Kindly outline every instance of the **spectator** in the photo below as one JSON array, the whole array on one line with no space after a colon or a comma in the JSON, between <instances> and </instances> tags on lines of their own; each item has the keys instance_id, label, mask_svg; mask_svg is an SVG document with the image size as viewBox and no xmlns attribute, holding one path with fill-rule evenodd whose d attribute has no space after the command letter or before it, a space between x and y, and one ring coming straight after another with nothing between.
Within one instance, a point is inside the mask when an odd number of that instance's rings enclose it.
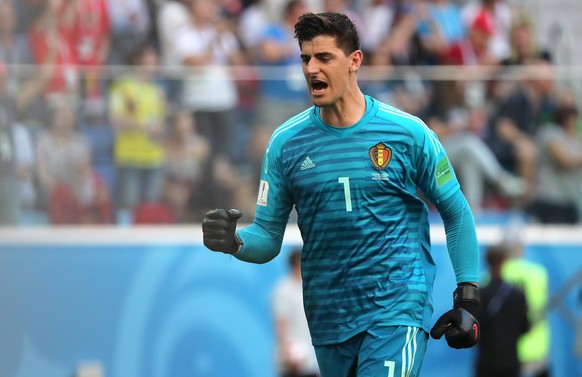
<instances>
[{"instance_id":1,"label":"spectator","mask_svg":"<svg viewBox=\"0 0 582 377\"><path fill-rule=\"evenodd\" d=\"M28 37L34 63L40 66L40 77L38 90L44 94L44 98L50 102L61 102L63 96L72 101L76 100L78 96L79 76L78 63L76 59L76 54L71 47L73 43L70 39L71 35L58 22L61 8L60 1L35 2L27 8L32 19L32 23L28 31Z\"/></svg>"},{"instance_id":2,"label":"spectator","mask_svg":"<svg viewBox=\"0 0 582 377\"><path fill-rule=\"evenodd\" d=\"M28 210L36 208L37 204L37 190L34 178L35 174L36 158L34 149L34 138L27 126L16 122L13 127L15 162L16 172L19 184L18 193L18 198L17 202L20 210Z\"/></svg>"},{"instance_id":3,"label":"spectator","mask_svg":"<svg viewBox=\"0 0 582 377\"><path fill-rule=\"evenodd\" d=\"M363 30L363 26L364 27L362 18L360 14L353 6L353 0L322 0L323 12L332 12L341 13L347 15L350 19L356 26L358 30Z\"/></svg>"},{"instance_id":4,"label":"spectator","mask_svg":"<svg viewBox=\"0 0 582 377\"><path fill-rule=\"evenodd\" d=\"M8 0L0 0L0 61L6 63L7 76L6 89L14 101L14 116L18 122L29 127L38 126L38 119L43 119L44 103L42 96L55 68L51 66L43 66L39 69L33 65L34 62L29 44L29 40L24 29L18 28L24 23L22 19L18 19L13 1ZM30 9L41 9L33 7Z\"/></svg>"},{"instance_id":5,"label":"spectator","mask_svg":"<svg viewBox=\"0 0 582 377\"><path fill-rule=\"evenodd\" d=\"M319 377L319 371L314 349L311 343L311 339L303 305L301 266L301 249L293 249L290 253L288 259L290 271L275 284L272 297L274 317L276 329L276 344L277 352L276 357L279 376L284 377Z\"/></svg>"},{"instance_id":6,"label":"spectator","mask_svg":"<svg viewBox=\"0 0 582 377\"><path fill-rule=\"evenodd\" d=\"M461 10L459 6L450 0L421 0L415 3L415 12L417 19L417 31L423 56L423 62L426 64L437 64L442 54L448 49L450 45L458 42L464 39L466 35L466 28L462 19Z\"/></svg>"},{"instance_id":7,"label":"spectator","mask_svg":"<svg viewBox=\"0 0 582 377\"><path fill-rule=\"evenodd\" d=\"M523 181L503 168L499 163L489 147L481 137L486 123L487 115L484 107L471 107L466 103L465 82L459 81L436 81L433 85L434 89L430 108L425 116L429 127L435 131L443 145L452 164L457 167L462 190L473 212L478 215L483 208L486 188L490 186L506 198L513 200L519 198L524 192L524 185Z\"/></svg>"},{"instance_id":8,"label":"spectator","mask_svg":"<svg viewBox=\"0 0 582 377\"><path fill-rule=\"evenodd\" d=\"M397 2L391 9L393 13L393 20L389 32L378 44L374 50L368 51L369 57L365 63L368 65L412 65L416 63L417 47L415 42L417 22L417 16L412 10L412 6L405 6ZM366 17L366 7L362 13L364 20Z\"/></svg>"},{"instance_id":9,"label":"spectator","mask_svg":"<svg viewBox=\"0 0 582 377\"><path fill-rule=\"evenodd\" d=\"M476 377L520 377L521 364L518 357L518 342L520 337L530 329L530 325L528 317L528 307L524 293L506 282L501 276L501 270L507 256L503 249L494 246L487 249L486 259L489 272L489 278L487 284L480 284L481 307L478 320L481 326L481 334L479 343L477 344Z\"/></svg>"},{"instance_id":10,"label":"spectator","mask_svg":"<svg viewBox=\"0 0 582 377\"><path fill-rule=\"evenodd\" d=\"M90 148L92 167L101 178L111 194L117 192L117 185L116 168L114 159L115 137L115 133L107 115L105 99L98 97L84 99L83 105L82 118L81 116L79 131L85 138Z\"/></svg>"},{"instance_id":11,"label":"spectator","mask_svg":"<svg viewBox=\"0 0 582 377\"><path fill-rule=\"evenodd\" d=\"M184 83L182 101L183 107L192 113L201 132L211 143L211 150L213 154L221 154L230 158L233 151L231 144L235 134L237 125L235 115L238 97L237 88L228 66L243 63L244 59L237 38L228 28L225 20L221 18L217 4L211 0L193 0L191 10L191 26L178 39L177 46L182 63L187 69ZM209 95L212 93L220 93L220 95Z\"/></svg>"},{"instance_id":12,"label":"spectator","mask_svg":"<svg viewBox=\"0 0 582 377\"><path fill-rule=\"evenodd\" d=\"M192 0L165 0L160 5L157 14L158 35L160 40L161 62L162 66L167 67L177 67L181 66L181 60L177 48L177 43L178 37L191 25L190 4Z\"/></svg>"},{"instance_id":13,"label":"spectator","mask_svg":"<svg viewBox=\"0 0 582 377\"><path fill-rule=\"evenodd\" d=\"M553 73L552 68L547 61L537 60L530 60L523 71L524 77L494 111L489 132L488 143L499 161L508 170L514 172L523 179L526 185L524 197L526 203L530 201L533 193L535 172L537 168L537 155L538 151L536 141L538 131L550 118L555 106Z\"/></svg>"},{"instance_id":14,"label":"spectator","mask_svg":"<svg viewBox=\"0 0 582 377\"><path fill-rule=\"evenodd\" d=\"M290 117L306 109L309 105L309 99L305 90L305 85L301 72L300 49L294 37L293 27L298 18L306 12L307 8L302 0L291 0L285 5L283 23L273 23L264 30L258 45L259 64L272 68L262 77L260 85L260 95L258 104L257 117L255 124L261 126L274 127Z\"/></svg>"},{"instance_id":15,"label":"spectator","mask_svg":"<svg viewBox=\"0 0 582 377\"><path fill-rule=\"evenodd\" d=\"M0 60L7 65L8 73L7 79L8 91L15 94L18 90L21 81L25 76L21 66L32 65L32 58L28 42L26 35L17 31L19 22L13 4L11 0L0 0Z\"/></svg>"},{"instance_id":16,"label":"spectator","mask_svg":"<svg viewBox=\"0 0 582 377\"><path fill-rule=\"evenodd\" d=\"M469 0L462 8L462 14L465 25L472 25L477 17L484 12L488 13L492 18L494 26L491 37L488 42L488 54L498 61L505 59L510 55L510 30L513 19L513 11L506 0Z\"/></svg>"},{"instance_id":17,"label":"spectator","mask_svg":"<svg viewBox=\"0 0 582 377\"><path fill-rule=\"evenodd\" d=\"M448 65L461 65L465 67L461 72L456 74L457 78L465 81L465 94L468 103L475 107L483 107L491 85L487 80L500 70L499 60L489 52L489 43L495 32L495 26L493 18L489 11L483 9L472 21L468 29L467 36L461 41L450 44L441 58L442 63ZM477 77L485 77L485 79L480 79Z\"/></svg>"},{"instance_id":18,"label":"spectator","mask_svg":"<svg viewBox=\"0 0 582 377\"><path fill-rule=\"evenodd\" d=\"M165 69L164 73L168 83L168 100L173 104L178 105L180 100L182 83L180 70L182 63L179 53L177 43L179 36L183 34L191 25L190 6L191 0L166 0L159 5L157 15L157 26L160 45L161 59L161 66Z\"/></svg>"},{"instance_id":19,"label":"spectator","mask_svg":"<svg viewBox=\"0 0 582 377\"><path fill-rule=\"evenodd\" d=\"M164 168L164 185L163 194L164 200L173 211L174 217L177 222L188 222L193 220L192 205L205 194L201 190L202 181L206 179L203 174L209 161L210 149L210 144L208 140L199 134L190 113L181 111L170 118L170 132L165 144L166 158Z\"/></svg>"},{"instance_id":20,"label":"spectator","mask_svg":"<svg viewBox=\"0 0 582 377\"><path fill-rule=\"evenodd\" d=\"M70 105L63 103L53 105L50 128L39 136L37 143L37 172L40 188L47 205L49 218L52 224L81 224L110 223L112 219L111 203L107 189L99 177L91 168L90 153L89 147L82 135L75 129L76 124L74 112Z\"/></svg>"},{"instance_id":21,"label":"spectator","mask_svg":"<svg viewBox=\"0 0 582 377\"><path fill-rule=\"evenodd\" d=\"M0 225L14 225L18 223L23 209L33 208L36 204L36 188L34 182L34 150L32 136L27 127L17 122L15 117L16 107L14 98L10 90L8 68L0 61L0 185Z\"/></svg>"},{"instance_id":22,"label":"spectator","mask_svg":"<svg viewBox=\"0 0 582 377\"><path fill-rule=\"evenodd\" d=\"M533 23L529 14L524 9L516 14L512 21L509 37L510 43L510 53L508 57L501 62L505 65L522 65L533 59L545 60L551 62L552 58L550 52L540 47L537 42Z\"/></svg>"},{"instance_id":23,"label":"spectator","mask_svg":"<svg viewBox=\"0 0 582 377\"><path fill-rule=\"evenodd\" d=\"M362 21L361 42L363 51L366 55L370 54L370 56L375 52L389 35L395 20L395 10L391 0L370 0L365 5L360 12Z\"/></svg>"},{"instance_id":24,"label":"spectator","mask_svg":"<svg viewBox=\"0 0 582 377\"><path fill-rule=\"evenodd\" d=\"M27 7L34 4L35 0L7 0L12 3L16 16L19 21L17 28L17 32L21 33L25 33L29 26L30 22L29 16L29 12L27 11Z\"/></svg>"},{"instance_id":25,"label":"spectator","mask_svg":"<svg viewBox=\"0 0 582 377\"><path fill-rule=\"evenodd\" d=\"M152 28L152 22L147 4L147 0L107 0L110 17L111 26L110 37L111 44L108 62L115 65L125 64L127 58L133 51L136 45L143 43L150 35Z\"/></svg>"},{"instance_id":26,"label":"spectator","mask_svg":"<svg viewBox=\"0 0 582 377\"><path fill-rule=\"evenodd\" d=\"M533 214L542 224L572 224L579 223L581 219L579 206L582 201L582 139L577 130L578 110L574 103L563 103L558 106L555 113L555 122L541 130L538 136L539 158L537 165L537 176L534 201L532 207Z\"/></svg>"},{"instance_id":27,"label":"spectator","mask_svg":"<svg viewBox=\"0 0 582 377\"><path fill-rule=\"evenodd\" d=\"M100 96L102 92L100 80L100 66L106 64L108 58L110 46L110 27L108 6L106 0L61 0L62 4L59 10L59 25L67 35L67 41L71 44L70 49L75 56L75 60L81 67L81 73L82 95L87 97Z\"/></svg>"},{"instance_id":28,"label":"spectator","mask_svg":"<svg viewBox=\"0 0 582 377\"><path fill-rule=\"evenodd\" d=\"M507 229L505 237L499 246L507 255L507 259L502 268L502 278L509 283L524 292L528 307L528 317L532 327L528 332L521 336L518 342L518 356L522 366L522 371L525 375L535 377L550 377L549 355L551 336L549 321L545 310L548 306L549 298L548 272L543 265L525 258L525 247L522 239L523 235L521 229L514 225L510 225Z\"/></svg>"},{"instance_id":29,"label":"spectator","mask_svg":"<svg viewBox=\"0 0 582 377\"><path fill-rule=\"evenodd\" d=\"M119 205L121 209L132 211L140 202L159 202L163 177L162 169L164 158L162 139L165 132L165 123L166 109L165 96L161 86L155 80L155 74L158 68L158 54L151 45L146 42L138 45L128 61L132 66L132 71L126 75L115 80L110 88L109 97L110 118L116 134L115 145L115 163L118 168L119 194Z\"/></svg>"},{"instance_id":30,"label":"spectator","mask_svg":"<svg viewBox=\"0 0 582 377\"><path fill-rule=\"evenodd\" d=\"M18 196L19 182L16 161L16 145L13 115L14 107L6 89L7 72L3 63L0 67L0 178L0 225L17 225L19 220L19 214Z\"/></svg>"},{"instance_id":31,"label":"spectator","mask_svg":"<svg viewBox=\"0 0 582 377\"><path fill-rule=\"evenodd\" d=\"M284 14L284 9L288 0L266 0L265 3L267 14L268 19L270 23L284 22L282 17ZM310 12L320 12L326 10L324 4L326 0L305 0L305 3L308 8Z\"/></svg>"},{"instance_id":32,"label":"spectator","mask_svg":"<svg viewBox=\"0 0 582 377\"><path fill-rule=\"evenodd\" d=\"M264 30L272 22L268 16L267 7L268 1L262 0L253 0L243 11L239 19L237 33L241 40L243 48L248 52L251 59L253 59L254 53L256 50Z\"/></svg>"},{"instance_id":33,"label":"spectator","mask_svg":"<svg viewBox=\"0 0 582 377\"><path fill-rule=\"evenodd\" d=\"M441 62L448 65L470 65L487 66L499 64L499 60L490 54L489 47L489 43L495 32L495 27L493 17L486 11L481 11L473 20L468 29L467 36L457 41L450 44L444 51Z\"/></svg>"}]
</instances>

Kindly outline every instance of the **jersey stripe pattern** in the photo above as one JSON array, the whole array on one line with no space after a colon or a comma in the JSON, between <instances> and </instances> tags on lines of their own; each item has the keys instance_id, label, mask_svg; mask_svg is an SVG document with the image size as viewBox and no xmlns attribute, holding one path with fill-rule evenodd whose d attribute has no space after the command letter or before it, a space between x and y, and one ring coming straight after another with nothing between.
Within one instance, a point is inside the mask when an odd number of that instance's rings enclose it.
<instances>
[{"instance_id":1,"label":"jersey stripe pattern","mask_svg":"<svg viewBox=\"0 0 582 377\"><path fill-rule=\"evenodd\" d=\"M314 344L321 345L341 342L376 324L414 326L428 330L432 311L431 293L436 270L430 251L428 208L417 192L434 202L446 199L460 187L442 146L433 132L418 118L366 96L366 112L359 122L347 128L330 127L322 122L318 108L314 106L288 120L273 133L264 158L260 186L269 190L257 204L256 218L268 221L286 221L294 205L298 215L298 224L303 240L302 266L305 308Z\"/></svg>"}]
</instances>

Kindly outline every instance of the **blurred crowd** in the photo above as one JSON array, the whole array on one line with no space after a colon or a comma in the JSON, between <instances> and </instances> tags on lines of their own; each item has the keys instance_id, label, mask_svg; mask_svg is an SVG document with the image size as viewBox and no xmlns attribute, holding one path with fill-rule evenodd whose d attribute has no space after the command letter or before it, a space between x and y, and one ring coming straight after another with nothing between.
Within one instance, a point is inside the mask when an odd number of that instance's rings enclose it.
<instances>
[{"instance_id":1,"label":"blurred crowd","mask_svg":"<svg viewBox=\"0 0 582 377\"><path fill-rule=\"evenodd\" d=\"M368 75L361 80L364 92L420 117L439 136L457 172L463 190L477 218L485 210L523 209L537 223L580 223L582 209L582 140L576 91L556 80L551 51L540 45L531 13L508 0L46 0L0 0L0 224L21 224L28 213L41 213L49 224L172 223L198 222L207 210L220 206L240 208L248 220L252 219L263 151L273 130L291 116L310 106L300 67L299 48L293 36L293 24L303 12L333 11L347 13L359 27ZM444 77L425 77L420 67L460 67Z\"/></svg>"}]
</instances>

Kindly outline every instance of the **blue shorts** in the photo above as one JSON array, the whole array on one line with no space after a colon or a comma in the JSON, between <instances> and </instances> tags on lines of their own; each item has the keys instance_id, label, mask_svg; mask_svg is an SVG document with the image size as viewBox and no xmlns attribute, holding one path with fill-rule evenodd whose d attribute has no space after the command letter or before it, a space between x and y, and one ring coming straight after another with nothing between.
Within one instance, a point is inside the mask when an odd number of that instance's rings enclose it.
<instances>
[{"instance_id":1,"label":"blue shorts","mask_svg":"<svg viewBox=\"0 0 582 377\"><path fill-rule=\"evenodd\" d=\"M428 334L418 327L402 326L378 326L361 333L339 344L316 346L315 349L322 377L418 377L427 346Z\"/></svg>"}]
</instances>

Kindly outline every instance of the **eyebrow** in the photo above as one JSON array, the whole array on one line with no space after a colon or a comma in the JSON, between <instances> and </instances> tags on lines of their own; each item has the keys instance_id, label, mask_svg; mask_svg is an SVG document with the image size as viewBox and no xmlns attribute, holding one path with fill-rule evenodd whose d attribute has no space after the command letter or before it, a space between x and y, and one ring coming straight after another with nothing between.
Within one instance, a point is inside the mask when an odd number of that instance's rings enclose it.
<instances>
[{"instance_id":1,"label":"eyebrow","mask_svg":"<svg viewBox=\"0 0 582 377\"><path fill-rule=\"evenodd\" d=\"M329 52L325 51L323 52L319 52L314 54L314 58L315 57L319 59L326 58L330 58L336 55L332 52ZM312 55L305 54L301 54L300 57L303 59L312 57L310 56Z\"/></svg>"}]
</instances>

